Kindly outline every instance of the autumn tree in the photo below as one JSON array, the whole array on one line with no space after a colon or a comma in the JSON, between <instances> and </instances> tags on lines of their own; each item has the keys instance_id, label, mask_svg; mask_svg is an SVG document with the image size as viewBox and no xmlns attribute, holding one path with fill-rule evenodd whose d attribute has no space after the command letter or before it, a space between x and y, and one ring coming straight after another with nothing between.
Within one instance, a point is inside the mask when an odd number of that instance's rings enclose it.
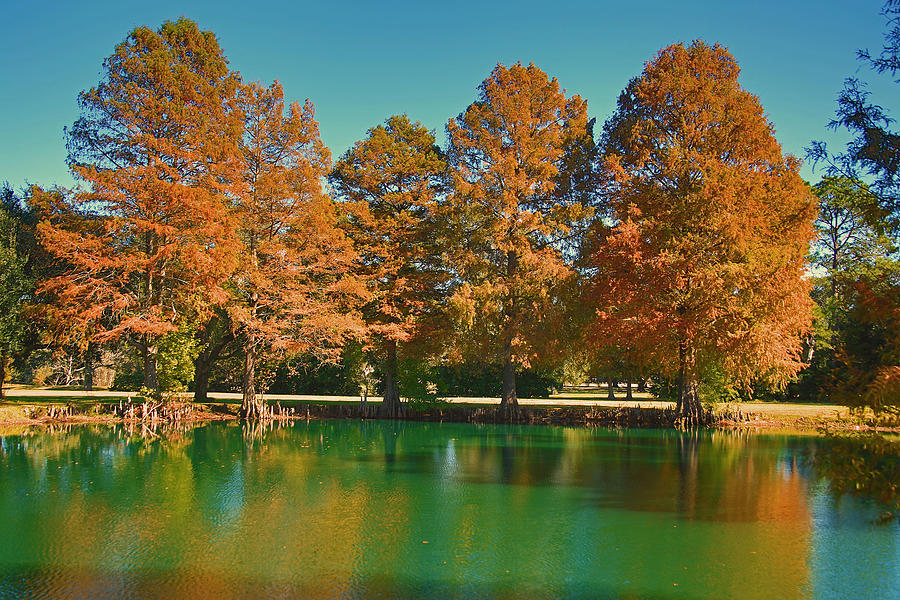
<instances>
[{"instance_id":1,"label":"autumn tree","mask_svg":"<svg viewBox=\"0 0 900 600\"><path fill-rule=\"evenodd\" d=\"M590 211L582 195L573 192L581 188L567 179L567 150L587 135L586 103L578 95L567 98L555 78L551 79L533 64L497 65L480 87L478 100L448 124L453 187L452 202L460 227L461 244L454 260L460 285L453 299L461 325L460 346L477 348L476 353L503 364L501 414L517 410L516 369L534 361L543 338L553 334L547 321L562 308L556 293L573 274L565 242L572 240L575 225L585 220Z\"/></svg>"},{"instance_id":2,"label":"autumn tree","mask_svg":"<svg viewBox=\"0 0 900 600\"><path fill-rule=\"evenodd\" d=\"M361 257L360 273L369 287L371 296L363 310L368 331L381 358L384 381L383 401L378 414L384 417L398 417L401 411L401 391L398 380L398 347L425 332L434 330L434 320L449 277L443 263L446 236L442 232L446 217L440 202L442 179L446 171L446 163L432 133L421 124L404 115L389 117L384 124L371 128L366 138L349 149L336 165L330 177L330 182L341 196L349 216L348 230Z\"/></svg>"},{"instance_id":3,"label":"autumn tree","mask_svg":"<svg viewBox=\"0 0 900 600\"><path fill-rule=\"evenodd\" d=\"M161 339L187 320L202 319L210 307L224 303L228 296L223 285L234 266L232 225L229 218L228 183L235 180L236 150L240 124L232 105L238 83L212 33L201 31L194 22L183 18L154 30L138 26L104 63L100 85L79 94L80 117L68 131L69 161L74 175L83 183L76 193L47 201L58 208L40 226L43 242L65 271L43 283L43 293L50 294L73 326L87 327L97 343L125 335L143 355L145 387L159 390L157 367Z\"/></svg>"},{"instance_id":4,"label":"autumn tree","mask_svg":"<svg viewBox=\"0 0 900 600\"><path fill-rule=\"evenodd\" d=\"M285 106L282 88L277 82L267 88L255 83L243 87L239 95L243 126L240 154L242 162L242 184L234 200L240 240L239 265L231 281L234 298L228 313L244 349L241 414L253 420L267 415L265 404L257 394L256 372L259 359L275 354L307 352L336 359L342 344L350 335L362 335L362 327L355 313L355 305L366 294L358 279L350 272L356 257L350 242L338 225L338 215L333 201L323 192L322 181L330 169L330 152L322 143L312 104Z\"/></svg>"},{"instance_id":5,"label":"autumn tree","mask_svg":"<svg viewBox=\"0 0 900 600\"><path fill-rule=\"evenodd\" d=\"M610 182L609 198L615 217L612 227L595 230L600 239L592 258L593 274L592 294L597 313L590 336L626 345L653 359L663 374L679 381L677 409L687 422L698 422L702 417L698 385L716 369L745 385L758 380L780 386L801 368L801 340L810 328L812 307L805 258L814 235L815 201L798 174L799 160L783 154L758 100L738 84L739 66L725 48L697 41L687 47L677 43L662 50L620 96L617 111L605 127L604 138Z\"/></svg>"},{"instance_id":6,"label":"autumn tree","mask_svg":"<svg viewBox=\"0 0 900 600\"><path fill-rule=\"evenodd\" d=\"M831 401L857 408L871 408L876 414L885 411L900 415L900 269L896 260L863 268L860 277L843 282L839 302L829 306L827 329L813 363L814 367L801 383L811 384L814 390Z\"/></svg>"}]
</instances>

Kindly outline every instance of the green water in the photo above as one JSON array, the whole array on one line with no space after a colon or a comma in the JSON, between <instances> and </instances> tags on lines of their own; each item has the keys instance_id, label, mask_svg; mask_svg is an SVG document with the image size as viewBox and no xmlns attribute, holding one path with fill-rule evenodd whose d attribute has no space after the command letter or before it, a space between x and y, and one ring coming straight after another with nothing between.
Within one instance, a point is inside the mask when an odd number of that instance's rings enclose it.
<instances>
[{"instance_id":1,"label":"green water","mask_svg":"<svg viewBox=\"0 0 900 600\"><path fill-rule=\"evenodd\" d=\"M642 430L603 430L374 422L327 421L293 424L261 433L233 424L211 424L158 438L111 427L81 427L0 438L0 597L8 598L403 598L865 598L900 598L900 526L874 524L880 510L864 501L834 497L810 471L803 457L814 438L720 433L688 434Z\"/></svg>"}]
</instances>

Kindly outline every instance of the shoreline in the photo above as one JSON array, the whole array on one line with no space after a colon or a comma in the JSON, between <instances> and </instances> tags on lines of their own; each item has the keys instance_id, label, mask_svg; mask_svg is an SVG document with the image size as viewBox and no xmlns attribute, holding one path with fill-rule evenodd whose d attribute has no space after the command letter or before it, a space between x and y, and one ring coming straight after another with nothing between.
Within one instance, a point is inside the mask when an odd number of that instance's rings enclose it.
<instances>
[{"instance_id":1,"label":"shoreline","mask_svg":"<svg viewBox=\"0 0 900 600\"><path fill-rule=\"evenodd\" d=\"M559 398L522 401L518 415L512 419L499 419L497 399L456 399L452 402L406 403L404 413L400 420L413 421L621 428L680 428L670 403L652 400L628 402L597 401L561 402ZM86 424L139 424L152 428L170 425L198 425L210 422L239 420L239 404L213 401L202 403L175 401L167 403L123 403L124 394L100 396L56 396L43 402L30 394L7 397L0 406L0 429ZM791 405L768 403L736 403L716 406L714 420L700 428L754 431L820 433L824 430L854 432L872 429L859 419L850 419L848 408L829 405ZM275 407L275 421L334 419L377 419L378 400L371 399L365 404L342 397L301 397L283 401L268 397ZM900 427L880 427L879 432L899 432Z\"/></svg>"}]
</instances>

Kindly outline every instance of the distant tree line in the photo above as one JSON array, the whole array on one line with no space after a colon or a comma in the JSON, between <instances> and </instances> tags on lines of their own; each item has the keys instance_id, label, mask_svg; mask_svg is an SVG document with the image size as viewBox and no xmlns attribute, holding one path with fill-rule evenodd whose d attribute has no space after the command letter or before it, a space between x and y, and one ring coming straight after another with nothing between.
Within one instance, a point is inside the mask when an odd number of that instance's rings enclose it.
<instances>
[{"instance_id":1,"label":"distant tree line","mask_svg":"<svg viewBox=\"0 0 900 600\"><path fill-rule=\"evenodd\" d=\"M701 418L701 398L829 399L881 409L897 408L900 385L900 287L897 250L900 139L884 109L871 102L860 80L847 80L833 125L857 136L837 155L815 141L807 153L828 172L815 186L800 179L798 158L783 154L758 99L739 85L739 65L724 47L699 41L663 48L621 92L615 112L597 133L584 101L532 64L497 65L480 86L474 101L447 124L447 145L440 148L433 132L406 115L393 115L372 129L334 163L320 136L313 105L286 102L280 83L247 82L230 67L214 35L183 18L155 29L137 27L104 62L99 84L79 95L80 116L66 131L69 167L79 183L74 189L31 187L20 192L4 187L0 217L0 381L116 386L156 395L191 389L199 401L212 389L242 390L242 416L252 419L266 415L261 391L383 395L380 416L398 417L408 400L454 395L499 395L502 414L515 414L519 396L545 395L560 384L596 380L637 382L674 401L686 422ZM882 53L859 53L876 72L897 76L900 2L892 0L884 8L889 30Z\"/></svg>"}]
</instances>

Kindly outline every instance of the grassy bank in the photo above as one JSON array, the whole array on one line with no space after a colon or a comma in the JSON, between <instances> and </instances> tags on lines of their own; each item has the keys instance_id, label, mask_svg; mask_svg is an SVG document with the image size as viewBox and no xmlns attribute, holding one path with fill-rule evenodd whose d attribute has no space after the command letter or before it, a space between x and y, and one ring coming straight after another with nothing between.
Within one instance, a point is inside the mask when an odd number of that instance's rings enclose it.
<instances>
[{"instance_id":1,"label":"grassy bank","mask_svg":"<svg viewBox=\"0 0 900 600\"><path fill-rule=\"evenodd\" d=\"M74 390L19 390L0 405L0 426L11 427L53 424L143 422L153 425L168 421L191 422L237 419L240 400L239 394L211 394L212 400L206 403L194 403L185 397L164 403L147 401L137 395L124 392L103 392L88 394ZM679 424L671 403L655 401L649 398L631 401L597 399L598 395L562 394L548 399L523 399L519 413L511 421L522 424L617 427L674 427ZM853 430L865 429L872 424L871 415L867 418L851 415L847 408L830 405L757 403L717 404L712 410L710 423L713 427L815 431L822 429ZM357 399L346 397L307 396L269 396L279 419L375 418L379 401L375 398L363 406ZM496 398L454 398L448 400L424 403L412 402L405 406L404 418L408 420L483 423L499 423ZM883 427L896 427L898 423L879 423Z\"/></svg>"}]
</instances>

